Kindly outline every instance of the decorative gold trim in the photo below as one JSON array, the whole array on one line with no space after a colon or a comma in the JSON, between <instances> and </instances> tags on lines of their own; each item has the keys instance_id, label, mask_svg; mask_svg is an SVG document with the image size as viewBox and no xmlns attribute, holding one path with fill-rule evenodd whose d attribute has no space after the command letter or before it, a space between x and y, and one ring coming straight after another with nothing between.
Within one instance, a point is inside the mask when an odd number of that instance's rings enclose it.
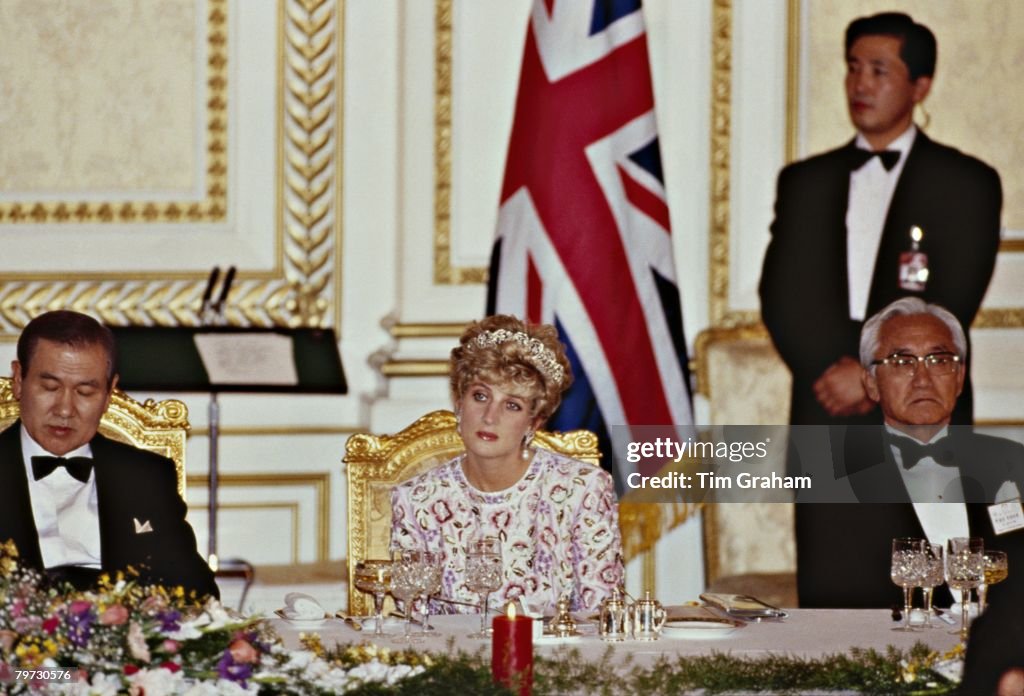
<instances>
[{"instance_id":1,"label":"decorative gold trim","mask_svg":"<svg viewBox=\"0 0 1024 696\"><path fill-rule=\"evenodd\" d=\"M205 198L200 201L115 201L109 202L39 201L0 203L0 224L66 224L89 223L111 224L126 223L177 223L218 222L225 218L227 210L228 153L227 138L227 71L228 61L227 38L227 0L207 0L208 10L206 26L207 65L206 128Z\"/></svg>"},{"instance_id":2,"label":"decorative gold trim","mask_svg":"<svg viewBox=\"0 0 1024 696\"><path fill-rule=\"evenodd\" d=\"M714 0L712 8L711 147L711 166L710 175L711 197L710 205L711 219L709 259L709 310L711 325L725 324L728 310L729 265L730 179L729 160L730 154L731 118L732 0Z\"/></svg>"},{"instance_id":3,"label":"decorative gold trim","mask_svg":"<svg viewBox=\"0 0 1024 696\"><path fill-rule=\"evenodd\" d=\"M717 513L718 503L703 506L702 513L702 527L704 562L704 570L705 586L709 586L721 576L721 564L719 542L720 533Z\"/></svg>"},{"instance_id":4,"label":"decorative gold trim","mask_svg":"<svg viewBox=\"0 0 1024 696\"><path fill-rule=\"evenodd\" d=\"M218 510L265 510L282 509L291 512L292 543L291 560L292 565L300 563L299 554L299 502L271 502L251 503L247 502L245 503L227 503L218 505Z\"/></svg>"},{"instance_id":5,"label":"decorative gold trim","mask_svg":"<svg viewBox=\"0 0 1024 696\"><path fill-rule=\"evenodd\" d=\"M362 430L364 426L351 426L231 426L218 428L220 437L231 436L294 436L327 435L349 435ZM209 427L193 428L190 432L192 438L209 436Z\"/></svg>"},{"instance_id":6,"label":"decorative gold trim","mask_svg":"<svg viewBox=\"0 0 1024 696\"><path fill-rule=\"evenodd\" d=\"M181 401L170 399L157 402L150 399L140 403L121 390L114 389L110 405L102 417L98 431L108 438L159 454L170 459L175 463L178 493L184 500L186 491L186 471L185 467L186 439L189 427L187 406ZM11 377L0 377L0 431L20 417L20 402L14 397Z\"/></svg>"},{"instance_id":7,"label":"decorative gold trim","mask_svg":"<svg viewBox=\"0 0 1024 696\"><path fill-rule=\"evenodd\" d=\"M792 162L798 157L799 134L798 129L800 70L800 51L801 11L800 0L787 0L787 31L786 110L787 120L785 148L786 162Z\"/></svg>"},{"instance_id":8,"label":"decorative gold trim","mask_svg":"<svg viewBox=\"0 0 1024 696\"><path fill-rule=\"evenodd\" d=\"M488 269L484 267L465 267L451 265L451 203L452 109L452 0L435 0L435 136L434 140L435 168L434 283L440 285L453 285L483 283L487 282Z\"/></svg>"},{"instance_id":9,"label":"decorative gold trim","mask_svg":"<svg viewBox=\"0 0 1024 696\"><path fill-rule=\"evenodd\" d=\"M459 338L471 321L464 322L442 323L385 323L385 327L393 338L399 339L404 338Z\"/></svg>"},{"instance_id":10,"label":"decorative gold trim","mask_svg":"<svg viewBox=\"0 0 1024 696\"><path fill-rule=\"evenodd\" d=\"M230 326L325 326L330 316L337 327L340 321L341 161L341 0L278 0L277 45L278 57L276 207L274 267L266 271L240 271L226 304L225 319ZM158 271L154 272L56 272L6 275L0 287L0 336L7 341L33 317L48 310L67 308L91 314L112 325L199 326L201 302L207 279L204 272ZM211 0L211 17L226 15L227 0ZM217 49L225 58L215 60L226 76L226 47ZM227 94L225 77L221 88L223 100ZM226 120L222 119L223 137L226 141Z\"/></svg>"},{"instance_id":11,"label":"decorative gold trim","mask_svg":"<svg viewBox=\"0 0 1024 696\"><path fill-rule=\"evenodd\" d=\"M428 377L449 376L449 364L447 360L414 359L391 359L380 364L379 368L381 375L388 378L397 377Z\"/></svg>"},{"instance_id":12,"label":"decorative gold trim","mask_svg":"<svg viewBox=\"0 0 1024 696\"><path fill-rule=\"evenodd\" d=\"M329 556L330 472L296 472L285 474L264 474L258 473L236 474L219 474L218 479L220 487L266 487L295 486L311 486L315 489L317 522L317 561L326 560ZM208 488L209 479L205 473L190 476L188 486Z\"/></svg>"}]
</instances>

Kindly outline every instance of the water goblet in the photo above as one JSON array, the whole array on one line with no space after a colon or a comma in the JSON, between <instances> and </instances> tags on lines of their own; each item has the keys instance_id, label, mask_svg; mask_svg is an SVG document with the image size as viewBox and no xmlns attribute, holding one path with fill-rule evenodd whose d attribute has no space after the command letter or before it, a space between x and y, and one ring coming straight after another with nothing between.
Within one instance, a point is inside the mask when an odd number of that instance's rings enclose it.
<instances>
[{"instance_id":1,"label":"water goblet","mask_svg":"<svg viewBox=\"0 0 1024 696\"><path fill-rule=\"evenodd\" d=\"M949 539L946 563L946 581L950 588L961 592L961 624L959 629L949 632L960 635L961 640L966 640L968 631L967 624L968 606L970 599L970 590L980 585L984 579L983 540L979 538L956 537Z\"/></svg>"},{"instance_id":2,"label":"water goblet","mask_svg":"<svg viewBox=\"0 0 1024 696\"><path fill-rule=\"evenodd\" d=\"M922 577L923 549L924 540L917 538L900 537L892 540L891 570L890 575L893 582L903 588L904 600L904 622L902 626L892 629L896 631L912 631L916 629L910 625L911 603L911 593L913 588L919 585L919 581Z\"/></svg>"},{"instance_id":3,"label":"water goblet","mask_svg":"<svg viewBox=\"0 0 1024 696\"><path fill-rule=\"evenodd\" d=\"M405 615L404 631L402 635L393 637L396 642L412 643L420 641L423 636L414 636L411 631L411 624L415 600L421 591L421 567L419 559L419 552L408 550L399 549L392 552L391 585L391 593L396 599L401 601Z\"/></svg>"},{"instance_id":4,"label":"water goblet","mask_svg":"<svg viewBox=\"0 0 1024 696\"><path fill-rule=\"evenodd\" d=\"M466 569L466 585L470 590L479 594L482 601L481 626L479 632L473 633L469 637L486 639L490 635L488 623L489 599L490 593L501 588L504 579L500 540L496 537L486 537L471 542L467 552Z\"/></svg>"},{"instance_id":5,"label":"water goblet","mask_svg":"<svg viewBox=\"0 0 1024 696\"><path fill-rule=\"evenodd\" d=\"M373 596L375 620L374 636L383 636L383 605L386 593L389 591L391 582L391 561L384 559L370 559L357 562L355 567L353 584L356 588Z\"/></svg>"},{"instance_id":6,"label":"water goblet","mask_svg":"<svg viewBox=\"0 0 1024 696\"><path fill-rule=\"evenodd\" d=\"M979 606L979 614L984 611L987 605L987 592L988 586L1001 582L1008 577L1008 560L1006 552L989 549L985 549L983 554L984 572L984 580L978 588Z\"/></svg>"},{"instance_id":7,"label":"water goblet","mask_svg":"<svg viewBox=\"0 0 1024 696\"><path fill-rule=\"evenodd\" d=\"M925 540L922 546L924 556L923 565L923 573L921 579L921 584L923 595L925 615L925 626L930 629L933 625L931 619L933 611L932 604L934 588L944 582L944 547L940 544L932 544Z\"/></svg>"},{"instance_id":8,"label":"water goblet","mask_svg":"<svg viewBox=\"0 0 1024 696\"><path fill-rule=\"evenodd\" d=\"M443 564L441 552L424 551L420 553L421 571L421 593L423 604L422 614L423 618L421 634L425 634L434 630L429 621L431 613L430 596L440 592L442 588Z\"/></svg>"}]
</instances>

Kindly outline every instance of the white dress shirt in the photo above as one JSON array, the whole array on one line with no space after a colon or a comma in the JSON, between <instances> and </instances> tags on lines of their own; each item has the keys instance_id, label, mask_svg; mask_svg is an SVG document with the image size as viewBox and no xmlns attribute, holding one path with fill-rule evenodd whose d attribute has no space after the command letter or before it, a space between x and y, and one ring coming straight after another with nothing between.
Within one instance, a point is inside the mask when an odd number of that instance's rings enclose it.
<instances>
[{"instance_id":1,"label":"white dress shirt","mask_svg":"<svg viewBox=\"0 0 1024 696\"><path fill-rule=\"evenodd\" d=\"M54 456L34 441L22 423L20 435L24 464L28 481L32 511L38 534L43 563L46 568L65 565L73 565L101 568L101 551L97 493L94 468L90 473L88 481L83 483L71 476L64 467L59 467L43 479L35 480L30 459L34 456ZM68 453L64 457L92 457L91 447L87 444Z\"/></svg>"},{"instance_id":2,"label":"white dress shirt","mask_svg":"<svg viewBox=\"0 0 1024 696\"><path fill-rule=\"evenodd\" d=\"M865 165L851 172L846 220L847 232L847 265L849 289L849 306L850 318L854 320L865 320L870 290L878 251L891 200L907 157L917 133L916 126L912 125L885 148L889 150L897 150L902 154L891 171L887 171L878 157L872 157ZM858 134L855 143L857 147L868 150L873 149L862 134ZM908 247L910 243L908 230Z\"/></svg>"}]
</instances>

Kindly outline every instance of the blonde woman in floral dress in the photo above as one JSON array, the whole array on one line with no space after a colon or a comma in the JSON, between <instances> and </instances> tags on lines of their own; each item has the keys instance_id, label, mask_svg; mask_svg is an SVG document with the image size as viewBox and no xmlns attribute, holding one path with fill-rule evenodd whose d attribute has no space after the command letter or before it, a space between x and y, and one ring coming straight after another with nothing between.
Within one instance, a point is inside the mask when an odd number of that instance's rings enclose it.
<instances>
[{"instance_id":1,"label":"blonde woman in floral dress","mask_svg":"<svg viewBox=\"0 0 1024 696\"><path fill-rule=\"evenodd\" d=\"M617 504L611 477L601 468L532 446L533 435L554 411L572 380L568 359L552 325L527 325L512 316L496 315L470 325L451 354L450 381L459 432L466 446L464 454L396 487L392 494L392 548L438 550L443 556L443 597L473 605L481 600L466 584L466 549L471 541L488 535L500 538L505 579L500 589L491 594L493 605L519 598L527 608L551 613L560 596L569 596L573 610L594 608L622 582L623 572ZM433 601L435 612L474 611L470 606Z\"/></svg>"}]
</instances>

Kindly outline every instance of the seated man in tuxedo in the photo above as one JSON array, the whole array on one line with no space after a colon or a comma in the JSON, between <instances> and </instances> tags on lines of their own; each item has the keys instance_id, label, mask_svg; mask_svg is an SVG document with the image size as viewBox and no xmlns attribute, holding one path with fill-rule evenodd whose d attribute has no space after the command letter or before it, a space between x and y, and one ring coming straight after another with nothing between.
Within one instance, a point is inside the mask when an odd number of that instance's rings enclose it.
<instances>
[{"instance_id":1,"label":"seated man in tuxedo","mask_svg":"<svg viewBox=\"0 0 1024 696\"><path fill-rule=\"evenodd\" d=\"M197 552L194 532L186 520L186 506L177 491L176 469L170 459L108 439L97 432L116 385L114 339L111 331L86 315L68 311L53 311L37 317L26 326L17 344L17 359L12 362L14 396L20 401L21 418L0 434L0 541L13 539L24 565L45 571L53 582L68 581L81 590L95 585L101 572L136 571L141 582L183 587L199 596L219 595L212 572Z\"/></svg>"},{"instance_id":2,"label":"seated man in tuxedo","mask_svg":"<svg viewBox=\"0 0 1024 696\"><path fill-rule=\"evenodd\" d=\"M1007 551L1013 565L1024 564L1024 519L1019 498L1024 487L1024 447L1020 443L976 433L968 426L949 426L965 378L967 342L962 327L950 311L909 296L891 303L866 322L861 334L860 357L866 394L881 407L885 426L832 427L832 452L838 474L846 477L859 503L806 504L797 526L798 594L801 607L887 607L899 602L901 590L889 580L892 538L917 536L942 545L951 537L983 536L986 546ZM993 595L1008 591L1011 584L1024 583L1024 572L1012 573L1010 580L992 588ZM952 599L944 586L935 593L935 604L946 607Z\"/></svg>"}]
</instances>

